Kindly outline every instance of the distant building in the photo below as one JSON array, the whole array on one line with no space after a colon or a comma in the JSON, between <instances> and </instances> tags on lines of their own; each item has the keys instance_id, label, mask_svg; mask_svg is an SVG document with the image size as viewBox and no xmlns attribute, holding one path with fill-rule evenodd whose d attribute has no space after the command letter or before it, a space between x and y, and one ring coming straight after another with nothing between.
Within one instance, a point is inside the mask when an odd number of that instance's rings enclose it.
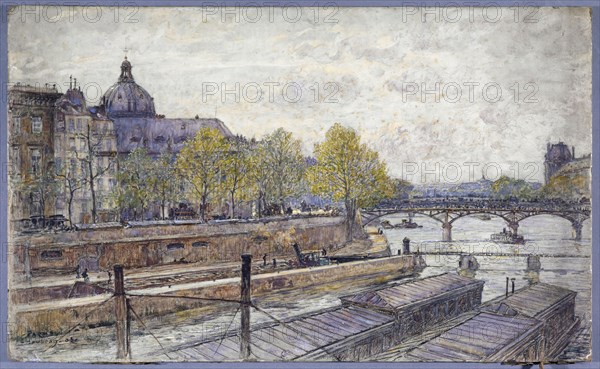
<instances>
[{"instance_id":1,"label":"distant building","mask_svg":"<svg viewBox=\"0 0 600 369\"><path fill-rule=\"evenodd\" d=\"M69 200L71 200L72 221L76 223L87 223L91 221L92 199L91 189L89 185L93 178L96 201L97 214L100 221L114 220L116 215L113 210L114 205L110 195L113 188L116 184L116 173L117 169L116 154L116 135L112 121L101 115L91 113L87 108L83 92L76 87L76 80L70 84L69 89L56 103L56 110L54 130L54 145L56 173L64 183L61 194L56 201L56 213L68 216L69 210ZM71 191L74 191L71 199Z\"/></svg>"},{"instance_id":2,"label":"distant building","mask_svg":"<svg viewBox=\"0 0 600 369\"><path fill-rule=\"evenodd\" d=\"M68 218L71 187L67 179L79 180L70 205L74 223L90 223L93 203L90 182L93 183L98 221L114 220L116 216L111 194L117 184L118 160L139 147L145 147L152 156L157 157L163 152L178 153L188 139L192 138L203 127L215 128L226 137L233 137L231 131L217 118L170 119L156 114L153 97L133 79L131 63L125 58L121 65L121 72L117 82L106 91L98 106L87 107L84 95L75 80L71 80L69 88L63 95L53 86L37 87L16 84L9 89L9 141L10 215L12 222L37 216L63 215ZM58 180L51 185L43 179L50 173L58 174Z\"/></svg>"},{"instance_id":3,"label":"distant building","mask_svg":"<svg viewBox=\"0 0 600 369\"><path fill-rule=\"evenodd\" d=\"M176 153L180 151L185 141L195 135L197 131L204 127L214 128L227 137L233 136L231 132L222 121L216 118L169 119L155 113L154 98L142 87L136 83L132 74L132 64L125 58L121 65L121 73L117 82L106 91L101 100L101 106L91 108L92 112L106 116L114 122L117 140L117 151L120 156L126 155L138 147L145 147L151 155L157 156L166 151Z\"/></svg>"},{"instance_id":4,"label":"distant building","mask_svg":"<svg viewBox=\"0 0 600 369\"><path fill-rule=\"evenodd\" d=\"M55 103L61 96L55 86L48 86L42 87L16 84L10 88L8 98L8 147L9 162L8 173L12 185L9 195L9 203L12 209L11 216L15 219L28 217L46 212L50 213L54 212L54 199L45 197L46 193L38 190L43 187L42 178L51 169L54 158L54 134L53 136Z\"/></svg>"},{"instance_id":5,"label":"distant building","mask_svg":"<svg viewBox=\"0 0 600 369\"><path fill-rule=\"evenodd\" d=\"M582 174L589 177L589 170L591 167L591 157L589 154L578 158L575 155L575 146L571 147L571 150L563 141L556 144L547 143L547 151L545 155L544 167L545 169L545 184L549 183L551 178L557 175L564 175L573 176L578 174Z\"/></svg>"}]
</instances>

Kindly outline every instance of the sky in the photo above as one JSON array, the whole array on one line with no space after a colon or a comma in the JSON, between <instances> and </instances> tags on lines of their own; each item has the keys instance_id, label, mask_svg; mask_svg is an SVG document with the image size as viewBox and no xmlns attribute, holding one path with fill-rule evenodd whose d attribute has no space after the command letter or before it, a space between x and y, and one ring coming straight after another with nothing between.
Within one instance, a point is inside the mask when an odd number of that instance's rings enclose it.
<instances>
[{"instance_id":1,"label":"sky","mask_svg":"<svg viewBox=\"0 0 600 369\"><path fill-rule=\"evenodd\" d=\"M303 151L308 155L335 121L356 129L369 146L379 152L392 176L419 182L461 182L507 175L533 181L543 181L543 158L547 143L562 141L576 148L577 156L591 152L591 12L586 8L373 8L79 8L34 6L29 8L14 8L9 19L9 79L11 83L56 84L64 90L71 75L78 80L92 105L117 80L124 55L132 62L134 79L153 96L157 112L169 118L218 117L236 134L259 138L281 126L303 141Z\"/></svg>"}]
</instances>

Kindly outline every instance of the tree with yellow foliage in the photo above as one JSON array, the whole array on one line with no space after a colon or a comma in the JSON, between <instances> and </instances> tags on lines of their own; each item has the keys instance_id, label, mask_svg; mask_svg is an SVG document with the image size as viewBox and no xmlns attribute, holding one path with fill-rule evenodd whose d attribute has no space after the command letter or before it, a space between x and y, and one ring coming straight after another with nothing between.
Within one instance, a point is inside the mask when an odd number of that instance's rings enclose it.
<instances>
[{"instance_id":1,"label":"tree with yellow foliage","mask_svg":"<svg viewBox=\"0 0 600 369\"><path fill-rule=\"evenodd\" d=\"M190 189L189 194L200 202L199 212L201 220L206 221L206 215L209 202L217 197L217 191L222 187L223 175L223 169L228 152L229 147L227 141L217 129L205 127L199 130L192 140L187 141L178 156L175 165L178 173L188 184Z\"/></svg>"},{"instance_id":2,"label":"tree with yellow foliage","mask_svg":"<svg viewBox=\"0 0 600 369\"><path fill-rule=\"evenodd\" d=\"M317 163L308 169L308 176L313 194L331 197L335 201L344 201L346 211L347 241L352 241L357 220L357 213L360 208L372 206L383 199L394 196L395 185L388 175L385 162L379 159L378 153L362 143L360 137L355 130L336 123L327 131L324 142L315 144L314 153Z\"/></svg>"}]
</instances>

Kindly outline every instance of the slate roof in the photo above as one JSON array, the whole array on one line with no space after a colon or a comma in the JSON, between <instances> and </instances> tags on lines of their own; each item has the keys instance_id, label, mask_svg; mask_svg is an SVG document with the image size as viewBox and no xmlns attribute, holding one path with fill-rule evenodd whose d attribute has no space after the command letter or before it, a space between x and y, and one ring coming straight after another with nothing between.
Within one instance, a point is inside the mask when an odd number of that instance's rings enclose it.
<instances>
[{"instance_id":1,"label":"slate roof","mask_svg":"<svg viewBox=\"0 0 600 369\"><path fill-rule=\"evenodd\" d=\"M467 286L483 285L483 281L473 279L465 277L452 273L447 273L430 277L377 290L372 290L349 296L345 296L341 298L342 302L349 304L356 304L361 306L378 308L388 310L395 310L411 304L426 300L435 296Z\"/></svg>"},{"instance_id":2,"label":"slate roof","mask_svg":"<svg viewBox=\"0 0 600 369\"><path fill-rule=\"evenodd\" d=\"M473 362L482 361L511 345L519 342L518 338L542 324L536 319L523 316L504 316L483 312L432 339L405 354L402 360L409 361L468 361Z\"/></svg>"},{"instance_id":3,"label":"slate roof","mask_svg":"<svg viewBox=\"0 0 600 369\"><path fill-rule=\"evenodd\" d=\"M251 331L251 358L268 361L292 360L337 342L393 321L389 316L358 307L345 307L293 318L283 324L274 324ZM222 340L215 339L169 353L169 356L179 356L179 360L192 361L232 361L239 360L240 355L239 351L240 347L239 334L235 332Z\"/></svg>"},{"instance_id":4,"label":"slate roof","mask_svg":"<svg viewBox=\"0 0 600 369\"><path fill-rule=\"evenodd\" d=\"M214 118L182 119L154 118L118 118L114 120L115 129L117 133L117 149L120 154L126 154L138 147L146 147L149 153L153 155L159 154L168 148L175 153L179 152L183 146L185 141L193 137L201 128L206 127L215 128L222 134L227 137L234 136L221 120Z\"/></svg>"},{"instance_id":5,"label":"slate roof","mask_svg":"<svg viewBox=\"0 0 600 369\"><path fill-rule=\"evenodd\" d=\"M543 313L554 306L557 303L568 295L575 295L576 292L557 286L544 283L538 283L519 290L507 297L502 298L498 304L492 304L486 310L490 311L497 310L500 305L504 305L517 312L528 316L535 317Z\"/></svg>"}]
</instances>

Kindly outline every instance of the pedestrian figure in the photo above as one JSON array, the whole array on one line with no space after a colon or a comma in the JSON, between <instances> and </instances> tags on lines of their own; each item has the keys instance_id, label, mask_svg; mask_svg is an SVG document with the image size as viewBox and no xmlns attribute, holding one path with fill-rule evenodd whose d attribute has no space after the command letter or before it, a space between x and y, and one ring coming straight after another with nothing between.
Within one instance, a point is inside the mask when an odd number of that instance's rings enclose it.
<instances>
[{"instance_id":1,"label":"pedestrian figure","mask_svg":"<svg viewBox=\"0 0 600 369\"><path fill-rule=\"evenodd\" d=\"M273 258L273 267L275 268L277 266L277 262L275 258Z\"/></svg>"},{"instance_id":2,"label":"pedestrian figure","mask_svg":"<svg viewBox=\"0 0 600 369\"><path fill-rule=\"evenodd\" d=\"M107 271L108 275L108 282L110 285L112 277L112 273L109 271L111 270Z\"/></svg>"},{"instance_id":3,"label":"pedestrian figure","mask_svg":"<svg viewBox=\"0 0 600 369\"><path fill-rule=\"evenodd\" d=\"M263 266L266 267L267 263L267 254L264 254L263 257Z\"/></svg>"},{"instance_id":4,"label":"pedestrian figure","mask_svg":"<svg viewBox=\"0 0 600 369\"><path fill-rule=\"evenodd\" d=\"M80 277L80 265L77 265L76 270L76 278L79 279Z\"/></svg>"},{"instance_id":5,"label":"pedestrian figure","mask_svg":"<svg viewBox=\"0 0 600 369\"><path fill-rule=\"evenodd\" d=\"M322 248L322 252L321 250L322 254L322 256L326 256L327 254L327 252L325 248Z\"/></svg>"},{"instance_id":6,"label":"pedestrian figure","mask_svg":"<svg viewBox=\"0 0 600 369\"><path fill-rule=\"evenodd\" d=\"M88 270L86 267L84 271L81 275L84 279L84 282L89 282L89 279Z\"/></svg>"}]
</instances>

